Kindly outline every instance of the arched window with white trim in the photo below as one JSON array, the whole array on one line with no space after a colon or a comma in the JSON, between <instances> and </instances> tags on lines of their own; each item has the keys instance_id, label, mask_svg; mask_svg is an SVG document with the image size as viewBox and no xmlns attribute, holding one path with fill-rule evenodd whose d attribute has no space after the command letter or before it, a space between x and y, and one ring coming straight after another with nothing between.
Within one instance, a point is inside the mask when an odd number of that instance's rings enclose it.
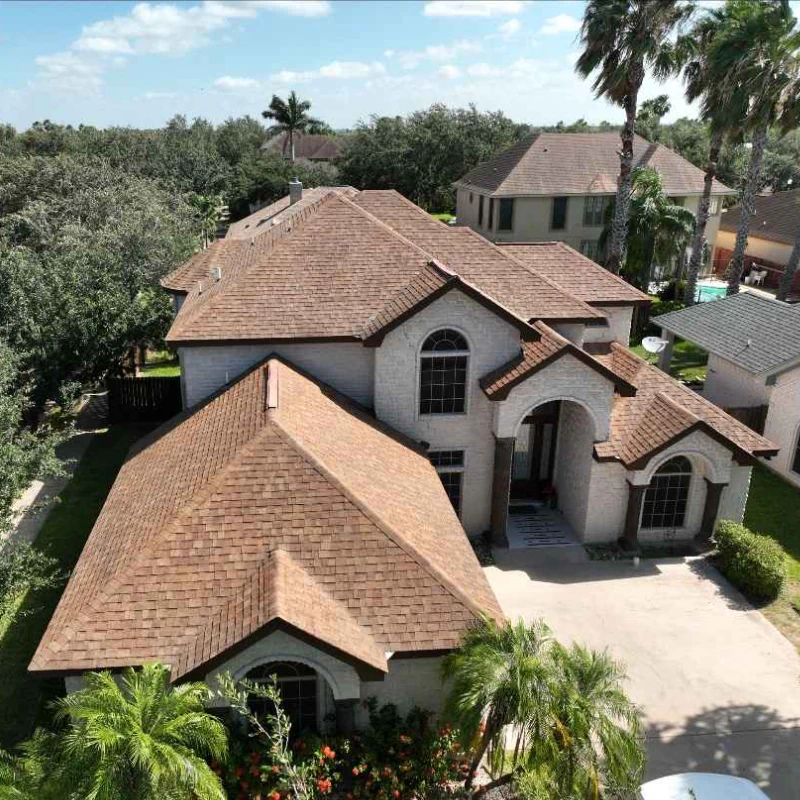
<instances>
[{"instance_id":1,"label":"arched window with white trim","mask_svg":"<svg viewBox=\"0 0 800 800\"><path fill-rule=\"evenodd\" d=\"M257 684L268 684L275 675L284 710L291 721L293 734L298 735L306 731L318 731L319 679L315 669L300 662L271 662L259 666L249 671L246 677ZM248 702L251 709L261 718L268 713L274 713L274 707L269 700L251 695Z\"/></svg>"},{"instance_id":2,"label":"arched window with white trim","mask_svg":"<svg viewBox=\"0 0 800 800\"><path fill-rule=\"evenodd\" d=\"M466 387L469 346L464 336L453 329L441 329L429 335L423 344L420 356L420 414L435 414L464 413L466 409Z\"/></svg>"},{"instance_id":3,"label":"arched window with white trim","mask_svg":"<svg viewBox=\"0 0 800 800\"><path fill-rule=\"evenodd\" d=\"M641 529L667 529L682 528L684 525L692 474L691 462L684 456L675 456L664 463L655 472L646 490L642 510Z\"/></svg>"}]
</instances>

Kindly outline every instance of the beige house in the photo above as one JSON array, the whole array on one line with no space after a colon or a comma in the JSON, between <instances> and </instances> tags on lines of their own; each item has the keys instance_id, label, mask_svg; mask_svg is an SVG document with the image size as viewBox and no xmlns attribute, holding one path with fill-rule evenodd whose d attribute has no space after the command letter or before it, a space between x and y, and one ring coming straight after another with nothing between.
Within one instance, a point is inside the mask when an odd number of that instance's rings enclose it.
<instances>
[{"instance_id":1,"label":"beige house","mask_svg":"<svg viewBox=\"0 0 800 800\"><path fill-rule=\"evenodd\" d=\"M780 281L800 230L800 190L793 190L757 198L750 226L744 261L745 272L766 270L762 286L776 288ZM740 206L736 206L723 213L714 242L713 264L715 273L724 275L733 250L740 219ZM794 293L800 292L800 270L793 281L792 289Z\"/></svg>"},{"instance_id":2,"label":"beige house","mask_svg":"<svg viewBox=\"0 0 800 800\"><path fill-rule=\"evenodd\" d=\"M120 472L29 669L37 675L63 676L72 690L85 670L133 666L156 660L170 665L172 680L202 679L212 684L221 670L259 680L275 672L310 689L291 712L298 727L347 730L364 722L363 700L373 696L406 712L416 705L436 710L441 697L440 662L481 614L503 615L466 537L487 533L498 547L535 547L559 537L573 542L636 542L709 537L717 517L742 519L753 459L776 452L775 446L627 349L632 310L649 298L561 242L497 246L468 229L445 226L396 192L329 188L303 194L295 183L291 201L253 216L161 281L181 302L167 339L180 358L185 411L138 443Z\"/></svg>"},{"instance_id":3,"label":"beige house","mask_svg":"<svg viewBox=\"0 0 800 800\"><path fill-rule=\"evenodd\" d=\"M620 139L616 132L603 133L541 133L520 141L493 159L478 165L454 184L457 190L457 221L496 242L562 241L594 260L598 260L598 241L603 225L606 208L615 195L619 164ZM703 172L664 145L650 143L636 135L634 146L634 167L651 167L661 174L665 192L676 202L696 213L703 190ZM712 192L711 212L706 231L708 242L714 242L719 224L722 197L736 193L715 180Z\"/></svg>"}]
</instances>

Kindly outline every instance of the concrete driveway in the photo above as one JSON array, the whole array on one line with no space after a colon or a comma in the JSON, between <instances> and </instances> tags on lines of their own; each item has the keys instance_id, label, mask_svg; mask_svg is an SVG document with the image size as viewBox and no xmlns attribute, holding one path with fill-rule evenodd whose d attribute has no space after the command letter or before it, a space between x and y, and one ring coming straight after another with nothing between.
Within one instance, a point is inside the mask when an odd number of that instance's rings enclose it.
<instances>
[{"instance_id":1,"label":"concrete driveway","mask_svg":"<svg viewBox=\"0 0 800 800\"><path fill-rule=\"evenodd\" d=\"M684 771L711 771L740 775L755 781L775 800L800 797L800 659L791 644L735 591L715 570L700 559L646 560L636 569L628 562L589 562L581 547L496 551L498 564L484 570L507 616L544 619L561 641L575 640L600 650L606 648L627 667L629 696L643 707L648 735L648 778Z\"/></svg>"}]
</instances>

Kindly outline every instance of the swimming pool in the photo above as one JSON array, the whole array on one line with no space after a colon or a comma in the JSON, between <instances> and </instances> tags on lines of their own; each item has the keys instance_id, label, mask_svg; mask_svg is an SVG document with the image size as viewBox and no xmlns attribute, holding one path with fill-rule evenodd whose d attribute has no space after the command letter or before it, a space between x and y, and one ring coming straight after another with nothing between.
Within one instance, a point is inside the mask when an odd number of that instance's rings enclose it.
<instances>
[{"instance_id":1,"label":"swimming pool","mask_svg":"<svg viewBox=\"0 0 800 800\"><path fill-rule=\"evenodd\" d=\"M702 280L697 282L695 293L695 301L699 303L710 301L725 296L727 291L727 285L723 282L712 280Z\"/></svg>"}]
</instances>

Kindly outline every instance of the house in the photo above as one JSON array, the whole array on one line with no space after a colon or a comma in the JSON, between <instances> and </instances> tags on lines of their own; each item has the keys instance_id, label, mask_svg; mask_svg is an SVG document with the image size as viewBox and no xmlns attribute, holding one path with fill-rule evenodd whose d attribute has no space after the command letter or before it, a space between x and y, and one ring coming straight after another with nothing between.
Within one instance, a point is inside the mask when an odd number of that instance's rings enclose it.
<instances>
[{"instance_id":1,"label":"house","mask_svg":"<svg viewBox=\"0 0 800 800\"><path fill-rule=\"evenodd\" d=\"M756 198L744 258L744 271L758 270L766 272L762 286L775 289L779 284L800 230L800 189ZM724 276L733 252L737 233L741 218L741 207L737 205L724 212L714 241L713 262L714 272ZM800 271L797 272L791 288L794 293L800 292Z\"/></svg>"},{"instance_id":2,"label":"house","mask_svg":"<svg viewBox=\"0 0 800 800\"><path fill-rule=\"evenodd\" d=\"M703 392L705 398L719 406L729 409L748 420L780 447L780 453L766 464L796 486L800 486L800 306L790 305L750 292L743 293L662 315L656 318L665 339L672 341L676 335L694 343L709 353L708 370ZM670 346L662 365L668 370Z\"/></svg>"},{"instance_id":3,"label":"house","mask_svg":"<svg viewBox=\"0 0 800 800\"><path fill-rule=\"evenodd\" d=\"M298 725L320 726L333 715L343 731L364 723L364 698L437 708L441 659L482 613L498 619L502 614L466 537L489 531L496 546L506 546L521 518L544 514L590 542L706 536L719 515L741 520L753 458L775 452L773 445L626 349L632 312L647 297L562 243L497 246L468 229L444 226L396 192L331 188L303 194L294 186L292 202L272 223L246 222L163 280L180 307L167 338L180 357L185 411L135 447L117 478L66 591L29 668L34 674L65 676L72 690L85 670L160 660L171 665L173 680L212 679L222 670L257 678L277 672L295 687L292 716ZM546 495L559 509L545 509L535 501Z\"/></svg>"},{"instance_id":4,"label":"house","mask_svg":"<svg viewBox=\"0 0 800 800\"><path fill-rule=\"evenodd\" d=\"M458 223L469 227L495 242L525 242L559 240L595 260L599 260L598 240L602 231L607 207L616 194L619 165L620 134L614 132L599 133L541 133L521 140L491 160L481 163L456 182ZM704 185L704 172L663 145L634 136L634 167L649 167L661 173L665 194L696 214ZM715 180L706 232L706 240L713 243L719 223L722 197L736 193Z\"/></svg>"},{"instance_id":5,"label":"house","mask_svg":"<svg viewBox=\"0 0 800 800\"><path fill-rule=\"evenodd\" d=\"M331 163L342 154L342 146L341 139L327 134L314 134L295 132L293 138L295 154L295 158L315 162ZM284 159L291 160L291 145L288 133L282 133L271 137L264 142L261 147L261 151L277 151Z\"/></svg>"}]
</instances>

